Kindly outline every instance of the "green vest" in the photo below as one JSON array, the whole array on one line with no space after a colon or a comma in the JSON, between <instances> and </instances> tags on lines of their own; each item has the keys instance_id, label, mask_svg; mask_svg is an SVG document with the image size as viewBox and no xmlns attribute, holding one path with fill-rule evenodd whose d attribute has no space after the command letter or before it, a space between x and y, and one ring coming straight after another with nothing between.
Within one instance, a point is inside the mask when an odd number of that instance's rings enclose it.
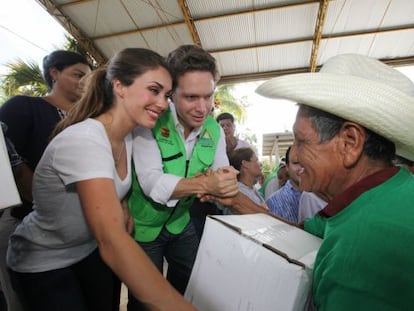
<instances>
[{"instance_id":1,"label":"green vest","mask_svg":"<svg viewBox=\"0 0 414 311\"><path fill-rule=\"evenodd\" d=\"M173 117L170 110L161 116L153 129L153 133L158 145L162 159L164 173L172 174L177 176L186 177L193 177L198 173L203 172L213 164L218 143L220 136L220 127L217 122L213 118L209 116L204 123L198 139L194 147L192 155L189 161L186 160L186 149L181 137L176 130ZM178 202L175 207L169 207L155 202L144 194L137 180L134 168L133 170L132 191L128 201L130 212L134 220L134 239L141 242L150 242L156 239L164 226L170 233L177 234L181 233L190 220L189 210L194 200L194 196L182 198Z\"/></svg>"}]
</instances>

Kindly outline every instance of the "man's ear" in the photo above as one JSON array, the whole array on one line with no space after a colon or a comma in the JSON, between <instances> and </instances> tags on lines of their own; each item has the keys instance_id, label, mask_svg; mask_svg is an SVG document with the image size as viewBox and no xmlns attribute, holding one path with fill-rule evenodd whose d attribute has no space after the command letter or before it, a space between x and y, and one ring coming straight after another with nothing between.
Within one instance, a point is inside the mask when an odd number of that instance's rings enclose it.
<instances>
[{"instance_id":1,"label":"man's ear","mask_svg":"<svg viewBox=\"0 0 414 311\"><path fill-rule=\"evenodd\" d=\"M359 160L363 153L364 146L366 137L366 133L364 128L358 124L352 122L346 121L342 126L340 133L341 143L340 148L343 155L343 162L345 167L352 167Z\"/></svg>"}]
</instances>

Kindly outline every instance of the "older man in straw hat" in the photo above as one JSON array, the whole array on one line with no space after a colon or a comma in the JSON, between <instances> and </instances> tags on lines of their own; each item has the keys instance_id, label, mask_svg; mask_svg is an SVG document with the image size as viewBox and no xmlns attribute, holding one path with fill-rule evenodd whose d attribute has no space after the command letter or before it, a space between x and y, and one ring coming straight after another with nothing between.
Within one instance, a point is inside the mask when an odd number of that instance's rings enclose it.
<instances>
[{"instance_id":1,"label":"older man in straw hat","mask_svg":"<svg viewBox=\"0 0 414 311\"><path fill-rule=\"evenodd\" d=\"M304 190L319 193L330 202L315 216L305 221L303 229L324 239L315 260L313 289L314 302L318 310L413 310L412 295L414 291L414 253L412 245L414 238L414 176L404 167L393 166L392 162L395 152L407 158L414 158L414 85L406 76L379 61L361 55L347 54L334 57L325 64L319 73L289 75L275 78L264 83L257 89L258 93L267 97L288 99L300 104L293 129L299 162L303 168L301 175L301 186ZM209 197L231 207L239 213L264 212L239 193L234 197L225 199Z\"/></svg>"},{"instance_id":2,"label":"older man in straw hat","mask_svg":"<svg viewBox=\"0 0 414 311\"><path fill-rule=\"evenodd\" d=\"M289 99L300 104L293 128L299 161L304 168L301 174L301 185L305 190L324 194L330 201L316 216L304 222L304 230L324 238L315 262L313 291L315 304L318 310L348 310L355 308L362 310L413 310L412 295L414 291L414 275L413 271L414 253L412 246L414 239L414 176L405 168L392 166L392 160L397 149L399 154L409 158L414 155L414 86L410 80L397 71L379 61L361 55L347 54L331 58L319 72L284 76L267 81L256 90L265 97Z\"/></svg>"}]
</instances>

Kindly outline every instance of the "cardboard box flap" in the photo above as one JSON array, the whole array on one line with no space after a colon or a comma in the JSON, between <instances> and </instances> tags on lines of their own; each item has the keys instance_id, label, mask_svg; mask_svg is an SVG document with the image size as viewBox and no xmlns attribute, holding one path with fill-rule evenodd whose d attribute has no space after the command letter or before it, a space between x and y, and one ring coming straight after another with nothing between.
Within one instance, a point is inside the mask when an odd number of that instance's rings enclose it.
<instances>
[{"instance_id":1,"label":"cardboard box flap","mask_svg":"<svg viewBox=\"0 0 414 311\"><path fill-rule=\"evenodd\" d=\"M321 243L321 239L298 228L285 223L275 218L265 214L249 214L247 215L215 215L210 217L219 221L243 235L261 244L268 249L278 254L283 257L288 261L308 268L312 268L314 259Z\"/></svg>"}]
</instances>

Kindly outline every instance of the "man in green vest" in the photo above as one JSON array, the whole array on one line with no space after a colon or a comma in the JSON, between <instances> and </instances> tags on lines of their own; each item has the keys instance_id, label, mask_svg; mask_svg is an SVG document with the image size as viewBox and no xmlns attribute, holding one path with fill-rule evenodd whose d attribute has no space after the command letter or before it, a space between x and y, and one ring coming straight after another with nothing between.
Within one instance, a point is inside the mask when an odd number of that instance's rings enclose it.
<instances>
[{"instance_id":1,"label":"man in green vest","mask_svg":"<svg viewBox=\"0 0 414 311\"><path fill-rule=\"evenodd\" d=\"M231 196L236 194L238 190L236 170L229 166L223 130L209 114L213 103L214 92L218 76L215 59L201 48L190 45L183 45L170 53L167 60L173 75L173 89L169 109L158 120L153 131L137 127L134 136L134 162L136 175L134 176L133 187L128 203L134 222L133 236L152 260L159 270L163 271L164 257L168 263L167 279L179 292L184 293L190 276L198 248L199 240L193 224L190 220L189 210L195 198L205 194L213 194L219 196ZM127 310L144 310L137 299L130 297Z\"/></svg>"}]
</instances>

